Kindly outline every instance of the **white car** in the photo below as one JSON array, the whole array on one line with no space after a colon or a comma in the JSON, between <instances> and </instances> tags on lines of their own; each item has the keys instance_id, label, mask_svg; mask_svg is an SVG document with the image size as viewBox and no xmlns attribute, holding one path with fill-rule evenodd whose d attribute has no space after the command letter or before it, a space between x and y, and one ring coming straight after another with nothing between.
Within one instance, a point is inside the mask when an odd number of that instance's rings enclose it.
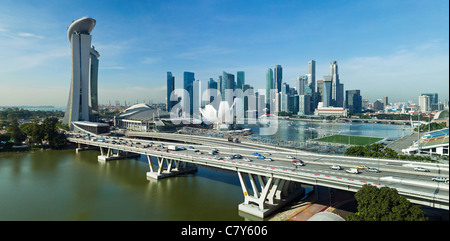
<instances>
[{"instance_id":1,"label":"white car","mask_svg":"<svg viewBox=\"0 0 450 241\"><path fill-rule=\"evenodd\" d=\"M329 167L332 169L335 170L341 170L341 166L339 165L333 165Z\"/></svg>"},{"instance_id":2,"label":"white car","mask_svg":"<svg viewBox=\"0 0 450 241\"><path fill-rule=\"evenodd\" d=\"M434 177L433 176L432 181L439 182L449 183L449 179L445 177L441 176L437 176L439 177Z\"/></svg>"},{"instance_id":3,"label":"white car","mask_svg":"<svg viewBox=\"0 0 450 241\"><path fill-rule=\"evenodd\" d=\"M429 172L429 169L428 169L421 167L416 167L415 166L414 171L418 171Z\"/></svg>"},{"instance_id":4,"label":"white car","mask_svg":"<svg viewBox=\"0 0 450 241\"><path fill-rule=\"evenodd\" d=\"M294 156L288 155L289 156L285 156L290 159L295 159L295 157Z\"/></svg>"},{"instance_id":5,"label":"white car","mask_svg":"<svg viewBox=\"0 0 450 241\"><path fill-rule=\"evenodd\" d=\"M263 160L267 161L271 161L269 162L273 161L271 158L266 158Z\"/></svg>"},{"instance_id":6,"label":"white car","mask_svg":"<svg viewBox=\"0 0 450 241\"><path fill-rule=\"evenodd\" d=\"M252 160L248 158L244 158L243 160L247 162L251 162Z\"/></svg>"}]
</instances>

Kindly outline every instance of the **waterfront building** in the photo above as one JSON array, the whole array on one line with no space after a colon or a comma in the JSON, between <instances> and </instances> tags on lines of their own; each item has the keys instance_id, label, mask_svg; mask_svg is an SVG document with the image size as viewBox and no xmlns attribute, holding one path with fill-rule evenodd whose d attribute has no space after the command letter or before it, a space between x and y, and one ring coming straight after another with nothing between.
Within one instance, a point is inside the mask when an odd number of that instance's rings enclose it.
<instances>
[{"instance_id":1,"label":"waterfront building","mask_svg":"<svg viewBox=\"0 0 450 241\"><path fill-rule=\"evenodd\" d=\"M167 72L167 84L166 101L166 111L169 112L170 112L173 106L175 105L176 101L172 101L171 102L170 97L172 93L175 89L175 78L172 74L171 72Z\"/></svg>"},{"instance_id":2,"label":"waterfront building","mask_svg":"<svg viewBox=\"0 0 450 241\"><path fill-rule=\"evenodd\" d=\"M299 111L299 95L295 94L296 95L291 95L289 98L289 107L290 113L297 114Z\"/></svg>"},{"instance_id":3,"label":"waterfront building","mask_svg":"<svg viewBox=\"0 0 450 241\"><path fill-rule=\"evenodd\" d=\"M334 107L330 106L326 107L323 105L323 102L319 102L317 107L314 113L314 115L319 116L338 116L347 117L348 113L348 110L342 107Z\"/></svg>"},{"instance_id":4,"label":"waterfront building","mask_svg":"<svg viewBox=\"0 0 450 241\"><path fill-rule=\"evenodd\" d=\"M72 68L70 89L68 101L63 123L68 125L73 130L72 121L97 121L98 117L98 67L99 63L98 59L100 56L91 44L92 36L90 35L96 23L94 19L86 17L74 20L68 29L68 38L71 45L71 70Z\"/></svg>"},{"instance_id":5,"label":"waterfront building","mask_svg":"<svg viewBox=\"0 0 450 241\"><path fill-rule=\"evenodd\" d=\"M119 129L124 129L130 131L148 132L151 131L172 130L175 128L183 126L183 124L174 124L170 118L170 113L160 109L152 107L145 103L141 103L132 106L123 111L120 115L114 117L114 126Z\"/></svg>"},{"instance_id":6,"label":"waterfront building","mask_svg":"<svg viewBox=\"0 0 450 241\"><path fill-rule=\"evenodd\" d=\"M280 97L280 102L281 100L280 107L281 105L280 111L283 111L288 113L290 112L289 107L289 95L281 93L279 93Z\"/></svg>"},{"instance_id":7,"label":"waterfront building","mask_svg":"<svg viewBox=\"0 0 450 241\"><path fill-rule=\"evenodd\" d=\"M310 100L310 95L299 95L298 99L298 115L307 115L311 114L311 112L310 105L311 107Z\"/></svg>"},{"instance_id":8,"label":"waterfront building","mask_svg":"<svg viewBox=\"0 0 450 241\"><path fill-rule=\"evenodd\" d=\"M360 94L360 90L347 90L346 93L345 104L345 108L347 108L350 114L351 113L361 113L362 109L362 98Z\"/></svg>"}]
</instances>

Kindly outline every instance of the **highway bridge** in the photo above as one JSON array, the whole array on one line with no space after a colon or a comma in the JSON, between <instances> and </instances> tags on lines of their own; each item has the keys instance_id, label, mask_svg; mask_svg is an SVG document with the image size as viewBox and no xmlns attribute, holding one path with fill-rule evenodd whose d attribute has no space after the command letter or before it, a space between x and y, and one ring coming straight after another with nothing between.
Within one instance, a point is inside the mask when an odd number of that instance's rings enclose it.
<instances>
[{"instance_id":1,"label":"highway bridge","mask_svg":"<svg viewBox=\"0 0 450 241\"><path fill-rule=\"evenodd\" d=\"M132 134L128 133L134 138L116 137L107 137L100 142L91 135L89 140L86 135L78 137L72 134L68 134L68 141L78 144L81 149L83 145L98 147L100 151L99 161L104 162L134 155L146 155L150 167L146 178L159 179L197 170L197 165L201 165L235 171L239 178L245 201L239 205L239 210L261 218L266 217L283 205L302 194L303 186L322 186L356 192L365 184L374 185L378 187L386 186L394 188L413 203L448 210L449 206L449 184L442 182L433 182L431 177L442 176L449 178L449 166L444 164L432 164L393 160L324 155L253 143L234 143L222 138L162 133L150 133ZM358 166L362 167L360 174L349 174L346 170ZM302 160L305 166L293 166L292 157ZM170 145L177 145L186 149L174 151L166 149ZM415 171L414 167L423 167L430 172ZM380 172L367 172L367 167L377 168ZM331 165L338 165L343 168L339 170L330 169ZM231 158L238 153L242 158ZM212 149L218 149L218 153L212 154ZM266 159L259 159L262 155Z\"/></svg>"}]
</instances>

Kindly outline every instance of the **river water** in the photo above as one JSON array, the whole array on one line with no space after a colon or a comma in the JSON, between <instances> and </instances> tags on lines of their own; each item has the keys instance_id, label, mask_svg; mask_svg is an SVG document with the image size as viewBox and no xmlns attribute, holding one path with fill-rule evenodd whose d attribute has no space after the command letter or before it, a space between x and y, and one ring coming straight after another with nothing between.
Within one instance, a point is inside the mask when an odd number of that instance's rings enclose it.
<instances>
[{"instance_id":1,"label":"river water","mask_svg":"<svg viewBox=\"0 0 450 241\"><path fill-rule=\"evenodd\" d=\"M155 181L145 179L149 168L145 157L112 161L102 164L97 161L98 151L83 151L77 154L74 149L12 153L0 153L0 220L188 220L245 220L239 214L237 207L244 199L237 174L233 172L200 166L195 174L188 174ZM359 134L371 136L401 136L403 126L366 124L333 124L331 132L348 131L352 134ZM281 120L279 131L273 138L296 138L301 141L307 134L308 127L326 130L331 128L323 123Z\"/></svg>"}]
</instances>

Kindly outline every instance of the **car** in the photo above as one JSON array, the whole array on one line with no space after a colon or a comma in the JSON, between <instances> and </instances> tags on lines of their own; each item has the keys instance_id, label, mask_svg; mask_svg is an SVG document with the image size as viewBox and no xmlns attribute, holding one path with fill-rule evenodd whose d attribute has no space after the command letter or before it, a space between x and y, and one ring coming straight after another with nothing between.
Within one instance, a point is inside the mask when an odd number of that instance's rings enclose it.
<instances>
[{"instance_id":1,"label":"car","mask_svg":"<svg viewBox=\"0 0 450 241\"><path fill-rule=\"evenodd\" d=\"M186 148L184 147L179 147L178 150L186 150Z\"/></svg>"},{"instance_id":2,"label":"car","mask_svg":"<svg viewBox=\"0 0 450 241\"><path fill-rule=\"evenodd\" d=\"M449 183L449 179L446 177L440 176L436 176L438 177L434 177L433 176L432 181L439 182Z\"/></svg>"},{"instance_id":3,"label":"car","mask_svg":"<svg viewBox=\"0 0 450 241\"><path fill-rule=\"evenodd\" d=\"M252 154L252 155L257 156L261 155L260 154L256 152L255 152L253 153Z\"/></svg>"},{"instance_id":4,"label":"car","mask_svg":"<svg viewBox=\"0 0 450 241\"><path fill-rule=\"evenodd\" d=\"M305 164L303 161L299 160L293 160L292 163L293 165L298 166L304 166Z\"/></svg>"},{"instance_id":5,"label":"car","mask_svg":"<svg viewBox=\"0 0 450 241\"><path fill-rule=\"evenodd\" d=\"M342 169L340 165L333 165L329 167L332 169L335 170L341 170Z\"/></svg>"},{"instance_id":6,"label":"car","mask_svg":"<svg viewBox=\"0 0 450 241\"><path fill-rule=\"evenodd\" d=\"M192 146L189 146L188 149L196 149Z\"/></svg>"},{"instance_id":7,"label":"car","mask_svg":"<svg viewBox=\"0 0 450 241\"><path fill-rule=\"evenodd\" d=\"M265 159L265 157L261 155L256 158L258 159Z\"/></svg>"},{"instance_id":8,"label":"car","mask_svg":"<svg viewBox=\"0 0 450 241\"><path fill-rule=\"evenodd\" d=\"M270 158L266 158L263 160L268 161L272 161L274 160Z\"/></svg>"},{"instance_id":9,"label":"car","mask_svg":"<svg viewBox=\"0 0 450 241\"><path fill-rule=\"evenodd\" d=\"M240 159L243 157L239 154L236 154L232 156L234 157L232 158L236 159Z\"/></svg>"},{"instance_id":10,"label":"car","mask_svg":"<svg viewBox=\"0 0 450 241\"><path fill-rule=\"evenodd\" d=\"M359 169L366 169L370 168L365 165L359 165L361 166L357 166L354 168Z\"/></svg>"},{"instance_id":11,"label":"car","mask_svg":"<svg viewBox=\"0 0 450 241\"><path fill-rule=\"evenodd\" d=\"M351 168L346 170L347 173L358 174L359 173L359 169L357 168Z\"/></svg>"},{"instance_id":12,"label":"car","mask_svg":"<svg viewBox=\"0 0 450 241\"><path fill-rule=\"evenodd\" d=\"M296 159L295 158L294 156L289 155L287 156L285 157L287 158L292 159Z\"/></svg>"},{"instance_id":13,"label":"car","mask_svg":"<svg viewBox=\"0 0 450 241\"><path fill-rule=\"evenodd\" d=\"M428 169L421 167L415 167L414 170L415 171L429 172L429 169Z\"/></svg>"},{"instance_id":14,"label":"car","mask_svg":"<svg viewBox=\"0 0 450 241\"><path fill-rule=\"evenodd\" d=\"M248 158L244 158L243 160L247 162L251 162L252 160Z\"/></svg>"},{"instance_id":15,"label":"car","mask_svg":"<svg viewBox=\"0 0 450 241\"><path fill-rule=\"evenodd\" d=\"M367 169L366 170L366 171L371 172L379 173L380 172L378 168L369 168Z\"/></svg>"}]
</instances>

